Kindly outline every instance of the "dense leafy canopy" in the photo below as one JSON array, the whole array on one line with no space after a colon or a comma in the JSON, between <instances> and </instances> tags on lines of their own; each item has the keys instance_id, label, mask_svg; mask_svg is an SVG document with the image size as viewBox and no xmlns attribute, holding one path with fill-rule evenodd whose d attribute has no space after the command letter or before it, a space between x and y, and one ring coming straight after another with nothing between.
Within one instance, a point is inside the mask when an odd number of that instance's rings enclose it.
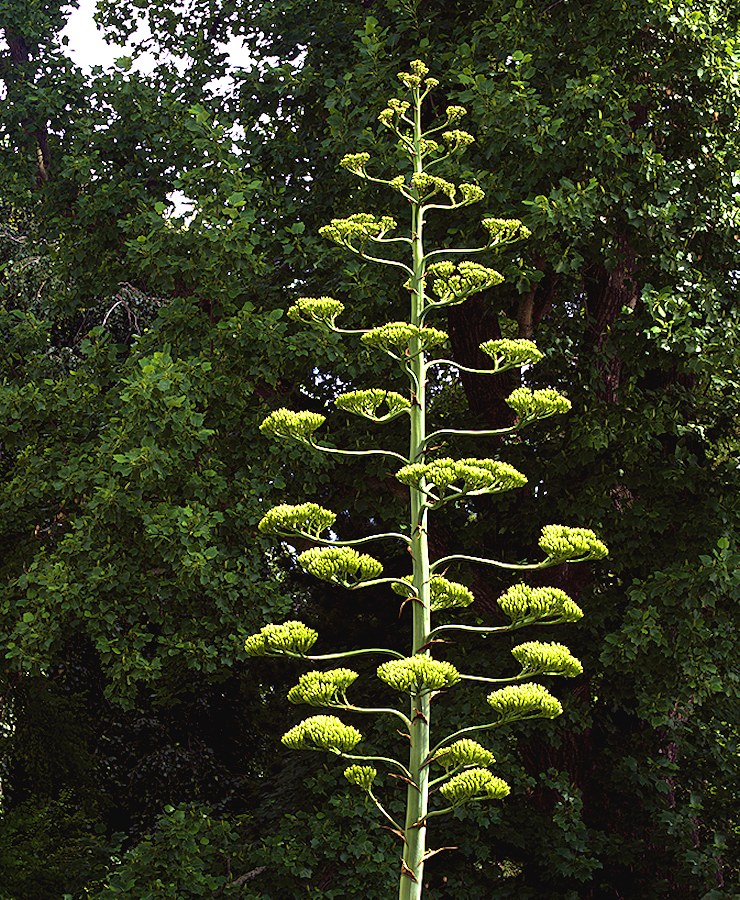
<instances>
[{"instance_id":1,"label":"dense leafy canopy","mask_svg":"<svg viewBox=\"0 0 740 900\"><path fill-rule=\"evenodd\" d=\"M505 457L530 478L527 489L481 501L477 518L453 511L431 537L440 555L483 547L501 557L536 545L542 524L566 520L597 529L612 550L610 566L560 567L560 583L587 613L569 642L587 673L561 692L566 714L547 733L525 726L491 748L513 791L506 807L460 813L460 851L429 860L429 896L730 896L738 828L732 768L738 737L738 687L731 613L739 598L737 200L740 193L740 12L733 4L666 0L465 2L386 0L360 4L323 0L98 3L99 19L116 39L147 23L138 48L108 71L81 72L65 58L59 35L71 4L1 2L0 231L0 535L2 670L0 897L215 895L344 897L351 881L370 899L387 897L390 844L366 836L363 801L320 773L305 790L309 762L274 755L273 737L293 722L282 698L296 678L269 659L246 659L242 638L270 620L300 617L336 645L351 646L359 629L394 640L397 604L380 590L351 601L328 583L317 589L257 529L267 508L311 496L335 511L348 538L392 523L393 484L382 464L338 465L260 438L259 423L279 406L325 413L339 394L389 381L377 354L346 358L331 335L307 336L281 313L300 296L342 298L346 325L401 317L404 292L359 263L346 263L318 233L318 227L357 208L378 208L379 195L336 166L343 154L367 152L374 114L406 60L420 56L446 77L445 94L469 109L470 146L459 178L486 188L491 214L523 218L533 236L496 259L508 282L436 316L462 366L491 366L478 345L492 339L533 336L550 355L527 376L527 387L566 392L578 414L509 439ZM435 416L446 427L511 424L512 375L483 379L465 371L432 384ZM471 573L470 623L503 621L496 602L504 585ZM223 44L241 38L253 63L230 66ZM353 433L336 412L329 439L350 447ZM510 646L472 652L511 667ZM134 64L140 49L161 54L149 75ZM459 241L465 210L438 240ZM381 560L390 572L398 561L389 545Z\"/></svg>"}]
</instances>

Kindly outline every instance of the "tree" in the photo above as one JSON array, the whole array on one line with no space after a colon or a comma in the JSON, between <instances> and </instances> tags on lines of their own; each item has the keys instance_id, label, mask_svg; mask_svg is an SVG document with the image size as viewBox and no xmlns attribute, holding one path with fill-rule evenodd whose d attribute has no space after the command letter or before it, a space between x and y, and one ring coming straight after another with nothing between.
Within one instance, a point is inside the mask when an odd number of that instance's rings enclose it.
<instances>
[{"instance_id":1,"label":"tree","mask_svg":"<svg viewBox=\"0 0 740 900\"><path fill-rule=\"evenodd\" d=\"M362 808L336 796L322 774L328 816L316 823L297 759L278 790L265 736L284 728L283 711L260 686L281 679L271 660L250 671L224 635L253 632L269 615L298 614L312 625L320 618L308 585L256 535L257 522L296 471L297 455L251 454L267 406L308 402L321 413L336 391L337 343L310 349L274 312L286 305L285 288L355 297L349 323L402 317L402 298L380 310L381 279L357 266L339 272L314 230L332 215L337 182L331 163L370 123L365 110L392 88L399 57L426 56L479 126L465 171L485 189L496 214L522 218L533 232L527 262L506 255L494 307L485 294L450 312L448 328L456 361L479 369L481 341L531 332L553 352L532 374L533 385L566 389L577 411L557 433L537 429L507 449L507 459L525 471L536 456L552 459L545 482L474 522L440 521L438 553L481 542L503 558L534 542L541 524L567 517L600 519L615 562L611 578L561 569L560 584L589 612L572 645L590 675L587 688L564 697L565 713L551 742L525 729L516 743L493 747L512 784L531 783L534 801L514 793L504 808L461 821L461 854L427 871L434 890L462 890L472 866L480 892L505 896L723 891L733 878L732 746L736 740L731 609L737 594L735 225L737 10L714 3L677 8L666 0L634 0L615 17L613 4L505 4L377 3L372 6L293 2L222 5L183 11L169 3L149 3L150 43L190 57L184 75L164 63L149 77L125 67L85 79L56 54L56 14L25 20L25 4L6 4L2 27L26 20L25 44L38 47L24 75L36 119L49 121L50 180L37 184L38 161L21 91L14 89L2 115L3 245L3 474L2 638L14 642L2 693L20 711L28 672L40 672L55 695L84 697L94 722L87 739L108 775L95 774L114 811L100 820L139 836L166 802L207 798L237 811L241 802L261 810L252 839L265 824L283 840L260 849L290 894L308 882L328 893L336 881L336 836ZM463 375L433 400L447 427L506 425L507 379ZM343 470L317 464L302 469L301 495L345 494L356 515L350 537L362 536L362 515L390 525L390 511L359 504ZM223 97L213 79L227 70L219 41L242 34L259 65L235 72ZM161 458L132 477L109 464L114 429L126 456L153 436ZM392 642L396 612L368 589L359 606L363 627ZM339 596L328 590L321 615L322 638L352 641ZM480 623L497 623L496 598L504 585L472 578ZM194 200L195 219L185 229L167 200L174 185ZM139 13L124 5L100 4L110 30L126 29ZM373 360L359 358L341 371L353 383L374 381ZM15 764L3 800L10 811L24 794L22 767ZM353 860L371 897L385 864ZM347 180L339 185L358 206L375 207L377 195ZM180 422L165 426L166 398L184 402ZM429 235L439 245L457 242L456 224ZM285 574L281 591L262 587L276 567ZM166 395L157 386L172 374L182 390ZM367 483L380 486L382 471L368 464ZM351 447L351 435L337 428L336 441ZM213 545L216 559L193 565ZM308 821L317 845L305 847Z\"/></svg>"}]
</instances>

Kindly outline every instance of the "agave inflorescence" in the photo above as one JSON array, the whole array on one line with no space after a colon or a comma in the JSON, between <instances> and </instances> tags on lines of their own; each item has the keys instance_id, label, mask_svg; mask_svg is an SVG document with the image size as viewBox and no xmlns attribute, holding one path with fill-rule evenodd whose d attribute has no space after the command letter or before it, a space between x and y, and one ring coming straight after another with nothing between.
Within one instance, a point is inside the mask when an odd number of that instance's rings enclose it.
<instances>
[{"instance_id":1,"label":"agave inflorescence","mask_svg":"<svg viewBox=\"0 0 740 900\"><path fill-rule=\"evenodd\" d=\"M422 126L422 104L438 83L419 60L398 75L407 96L390 99L378 118L408 156L408 171L385 178L373 174L375 164L369 152L348 153L340 166L361 179L387 186L393 199L409 204L410 226L407 235L397 235L397 217L362 212L331 220L319 233L360 258L402 270L410 296L409 319L356 330L341 329L335 322L346 306L332 297L298 298L287 313L293 321L360 337L361 346L394 359L408 380L408 395L378 387L358 387L335 399L336 408L378 424L409 417L408 455L385 449L343 450L319 442L315 434L326 421L321 413L275 409L260 426L265 437L295 441L318 451L355 456L382 454L395 461L395 479L409 489L408 514L400 532L341 542L334 533L336 515L317 503L282 504L266 512L258 527L262 533L318 543L297 556L298 565L316 578L352 589L387 583L411 612L409 656L389 648L365 648L309 657L318 634L299 621L267 626L245 642L249 655L284 655L316 661L369 653L389 657L377 666L377 677L396 692L408 695L407 713L393 706L360 709L347 699L346 692L359 676L349 668L306 671L288 694L289 701L353 713L390 714L401 720L408 749L407 761L354 753L363 735L334 715L315 715L294 726L281 739L290 748L326 751L358 762L344 768L346 781L366 792L403 841L400 900L421 897L428 820L468 803L503 799L511 791L506 781L491 772L493 753L466 735L525 719L557 717L563 710L560 701L531 677L579 676L583 666L563 644L528 640L510 651L520 667L520 673L502 678L462 674L451 660L437 658L437 645L446 646L441 634L508 633L530 624L549 625L577 621L583 614L579 606L560 588L515 583L498 600L507 625L473 626L449 621L450 610L469 608L475 598L467 585L446 578L447 569L463 561L521 572L605 557L607 549L590 529L545 525L539 545L546 558L539 563L515 563L459 554L432 560L428 542L430 515L442 504L461 501L471 504L476 496L522 489L528 477L500 459L442 455L439 449L460 434L475 437L514 432L533 422L568 412L571 402L554 388L517 387L506 400L517 419L507 429L426 431L426 387L431 369L446 365L466 368L440 355L449 340L447 332L426 323L428 317L504 281L497 269L458 256L497 251L531 234L519 219L484 217L481 224L486 236L481 245L468 251L446 248L427 250L424 241L425 216L429 210L454 210L482 201L485 192L476 184L451 180L428 170L470 146L475 137L458 126L467 111L454 104L426 131ZM501 685L486 696L491 711L486 721L471 724L431 745L433 704L456 693L467 681ZM482 341L480 348L491 367L466 371L493 374L538 364L544 356L531 340L506 337ZM348 545L378 538L401 540L410 552L411 573L385 578L381 561ZM406 788L405 821L396 822L374 792L379 770L371 762L392 768ZM388 243L408 254L407 262L379 255ZM430 780L431 763L445 771ZM449 618L440 625L432 620L439 612Z\"/></svg>"}]
</instances>

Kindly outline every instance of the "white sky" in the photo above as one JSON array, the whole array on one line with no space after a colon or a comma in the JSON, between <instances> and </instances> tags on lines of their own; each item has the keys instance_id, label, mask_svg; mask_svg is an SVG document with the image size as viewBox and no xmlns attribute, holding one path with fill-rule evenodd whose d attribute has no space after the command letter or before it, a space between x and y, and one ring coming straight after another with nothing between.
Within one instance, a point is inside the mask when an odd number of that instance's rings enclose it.
<instances>
[{"instance_id":1,"label":"white sky","mask_svg":"<svg viewBox=\"0 0 740 900\"><path fill-rule=\"evenodd\" d=\"M125 48L106 43L93 20L96 4L95 0L80 0L78 9L73 11L62 34L69 38L67 53L78 66L85 69L98 65L105 67L112 65L115 59L125 54Z\"/></svg>"},{"instance_id":2,"label":"white sky","mask_svg":"<svg viewBox=\"0 0 740 900\"><path fill-rule=\"evenodd\" d=\"M123 46L106 43L93 18L96 6L96 0L79 0L79 7L71 13L66 26L62 33L69 38L69 44L66 49L69 56L81 68L88 70L94 66L99 65L105 68L112 66L116 58L128 55L130 49ZM229 64L237 66L249 66L249 58L244 49L243 39L237 37L231 40L224 48L229 54ZM149 73L156 63L151 55L146 54L136 59L133 69ZM183 60L183 67L188 64Z\"/></svg>"}]
</instances>

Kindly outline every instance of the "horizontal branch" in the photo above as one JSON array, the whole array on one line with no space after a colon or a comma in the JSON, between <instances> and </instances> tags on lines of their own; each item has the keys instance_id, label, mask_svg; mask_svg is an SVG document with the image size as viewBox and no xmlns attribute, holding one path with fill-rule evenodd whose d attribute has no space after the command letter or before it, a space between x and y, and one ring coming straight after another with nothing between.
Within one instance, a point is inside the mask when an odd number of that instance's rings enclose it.
<instances>
[{"instance_id":1,"label":"horizontal branch","mask_svg":"<svg viewBox=\"0 0 740 900\"><path fill-rule=\"evenodd\" d=\"M362 456L379 455L388 456L400 460L405 464L409 463L409 459L393 451L377 449L363 450L349 450L337 448L332 448L310 441L310 446L315 449L324 452L332 454L348 456Z\"/></svg>"},{"instance_id":2,"label":"horizontal branch","mask_svg":"<svg viewBox=\"0 0 740 900\"><path fill-rule=\"evenodd\" d=\"M354 712L364 714L387 714L394 715L402 720L407 728L411 729L411 721L404 713L394 708L367 708L359 707L349 703L341 705L337 704L332 704L332 708L342 709L350 712Z\"/></svg>"},{"instance_id":3,"label":"horizontal branch","mask_svg":"<svg viewBox=\"0 0 740 900\"><path fill-rule=\"evenodd\" d=\"M441 566L447 563L455 561L465 561L491 565L500 568L519 571L528 570L537 570L545 568L558 563L547 560L543 562L534 564L519 564L507 563L496 560L459 554L453 555L441 558L433 563L430 568L431 573L435 571Z\"/></svg>"},{"instance_id":4,"label":"horizontal branch","mask_svg":"<svg viewBox=\"0 0 740 900\"><path fill-rule=\"evenodd\" d=\"M471 626L451 624L435 627L427 636L427 641L431 640L437 635L443 632L454 631L460 631L468 633L477 633L481 634L510 632L519 626L508 625L510 626Z\"/></svg>"},{"instance_id":5,"label":"horizontal branch","mask_svg":"<svg viewBox=\"0 0 740 900\"><path fill-rule=\"evenodd\" d=\"M401 269L410 276L413 276L413 270L405 264L398 261L372 256L364 252L364 250L355 250L352 248L362 259L386 265L393 266Z\"/></svg>"},{"instance_id":6,"label":"horizontal branch","mask_svg":"<svg viewBox=\"0 0 740 900\"><path fill-rule=\"evenodd\" d=\"M297 536L303 537L321 545L339 547L361 545L375 540L392 539L400 540L410 546L412 540L406 535L399 533L382 533L370 535L365 537L342 541L319 538L315 536L301 532L294 535L285 535L286 537Z\"/></svg>"},{"instance_id":7,"label":"horizontal branch","mask_svg":"<svg viewBox=\"0 0 740 900\"><path fill-rule=\"evenodd\" d=\"M381 578L358 582L359 583L348 589L353 590L384 584L401 584L408 588L408 582L400 578L387 577L385 578Z\"/></svg>"},{"instance_id":8,"label":"horizontal branch","mask_svg":"<svg viewBox=\"0 0 740 900\"><path fill-rule=\"evenodd\" d=\"M460 677L465 680L493 684L497 684L512 683L534 677L533 673L527 673L523 672L518 675L504 678L493 678L464 674L460 673Z\"/></svg>"},{"instance_id":9,"label":"horizontal branch","mask_svg":"<svg viewBox=\"0 0 740 900\"><path fill-rule=\"evenodd\" d=\"M397 767L413 784L413 779L410 772L403 764L396 760L391 758L379 756L367 756L351 754L339 751L334 751L343 758L354 760L382 762Z\"/></svg>"},{"instance_id":10,"label":"horizontal branch","mask_svg":"<svg viewBox=\"0 0 740 900\"><path fill-rule=\"evenodd\" d=\"M490 249L492 245L488 244L481 247L473 248L453 248L436 250L429 253L424 256L424 260L425 264L429 260L435 257L456 254L468 254L485 252Z\"/></svg>"},{"instance_id":11,"label":"horizontal branch","mask_svg":"<svg viewBox=\"0 0 740 900\"><path fill-rule=\"evenodd\" d=\"M406 657L401 653L388 648L365 648L356 650L339 652L327 654L315 655L287 654L312 661L324 661L347 658L367 654L380 654L389 656L398 659L405 659Z\"/></svg>"},{"instance_id":12,"label":"horizontal branch","mask_svg":"<svg viewBox=\"0 0 740 900\"><path fill-rule=\"evenodd\" d=\"M489 375L498 374L513 368L518 368L518 366L497 367L484 369L464 366L458 362L447 359L435 359L429 361L426 366L427 369L439 365L446 365L457 368L458 370L473 374ZM452 303L436 304L436 303L428 307L427 311L440 307L456 305Z\"/></svg>"},{"instance_id":13,"label":"horizontal branch","mask_svg":"<svg viewBox=\"0 0 740 900\"><path fill-rule=\"evenodd\" d=\"M410 238L399 236L396 237L388 238L373 237L371 240L376 243L381 243L385 244L389 243L400 242L410 245L412 244L412 240Z\"/></svg>"},{"instance_id":14,"label":"horizontal branch","mask_svg":"<svg viewBox=\"0 0 740 900\"><path fill-rule=\"evenodd\" d=\"M458 429L442 429L431 433L427 435L424 441L425 445L443 435L450 435L455 436L457 435L483 437L481 436L492 436L511 433L516 430L516 426L506 427L508 428L496 429L484 429L480 430Z\"/></svg>"},{"instance_id":15,"label":"horizontal branch","mask_svg":"<svg viewBox=\"0 0 740 900\"><path fill-rule=\"evenodd\" d=\"M462 735L485 730L489 730L503 725L513 721L522 721L530 719L541 718L541 715L532 715L528 716L519 716L513 719L502 719L495 722L469 726L459 730L447 736L435 746L428 756L430 761L439 750L450 742Z\"/></svg>"}]
</instances>

